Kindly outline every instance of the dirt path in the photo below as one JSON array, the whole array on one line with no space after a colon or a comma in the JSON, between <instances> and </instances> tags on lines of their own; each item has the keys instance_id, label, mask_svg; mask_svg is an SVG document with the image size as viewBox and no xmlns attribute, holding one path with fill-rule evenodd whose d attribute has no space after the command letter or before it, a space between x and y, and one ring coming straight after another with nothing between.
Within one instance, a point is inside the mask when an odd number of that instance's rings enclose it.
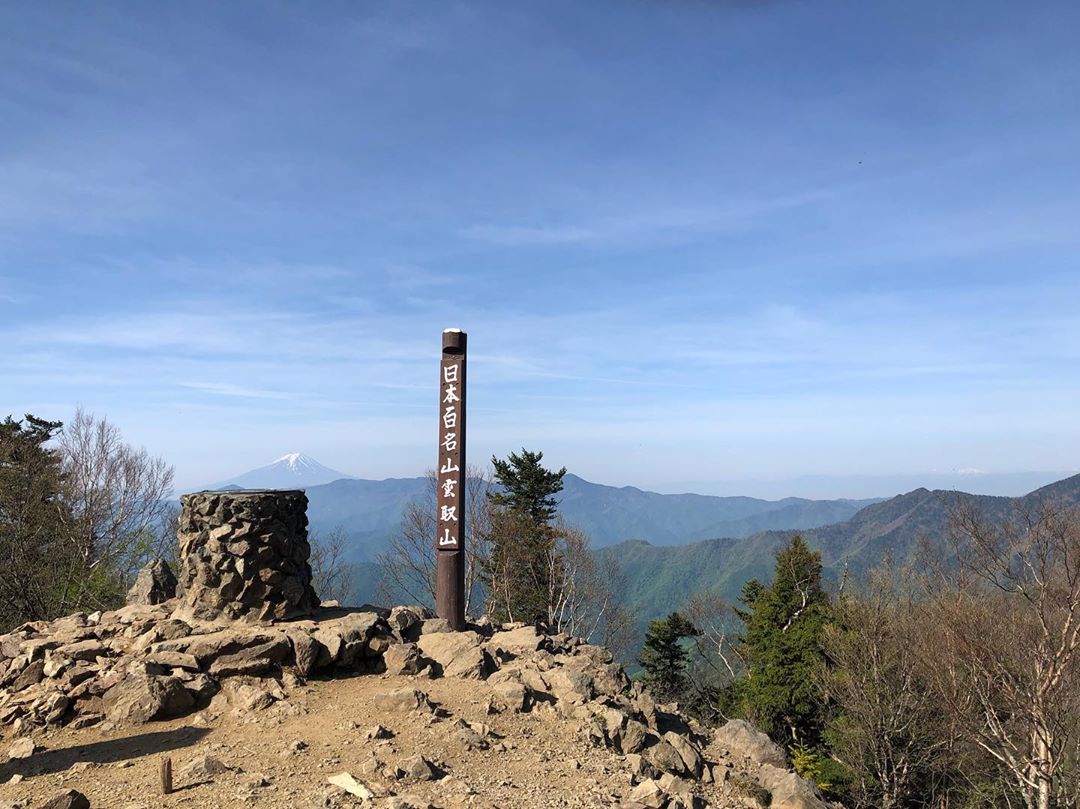
<instances>
[{"instance_id":1,"label":"dirt path","mask_svg":"<svg viewBox=\"0 0 1080 809\"><path fill-rule=\"evenodd\" d=\"M578 731L579 721L560 718L553 709L489 715L486 706L493 689L485 681L379 676L356 677L312 682L291 692L288 702L257 713L215 715L211 709L177 720L117 729L62 730L35 739L43 749L28 759L11 761L0 767L0 807L6 801L33 808L60 790L74 788L85 794L95 809L203 808L248 805L268 807L310 807L362 805L350 798L327 801L327 777L345 770L380 796L413 795L438 806L558 807L612 805L630 791L629 777L616 754L591 746ZM403 686L423 690L440 709L434 714L421 710L387 710L374 704L377 696ZM422 755L446 774L436 780L413 781L394 777L394 768L409 769L410 757ZM212 775L184 774L185 765L201 756L210 756L233 769ZM167 796L160 795L158 769L165 755L173 759L176 791ZM380 724L393 734L388 739L368 739L368 730ZM462 728L458 720L473 724L471 729Z\"/></svg>"}]
</instances>

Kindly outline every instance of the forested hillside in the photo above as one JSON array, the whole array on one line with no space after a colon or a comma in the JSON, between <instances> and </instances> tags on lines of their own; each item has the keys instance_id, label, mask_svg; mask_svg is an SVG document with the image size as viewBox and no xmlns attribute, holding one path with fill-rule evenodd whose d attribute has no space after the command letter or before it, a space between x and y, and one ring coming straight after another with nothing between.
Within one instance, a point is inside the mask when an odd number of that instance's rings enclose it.
<instances>
[{"instance_id":1,"label":"forested hillside","mask_svg":"<svg viewBox=\"0 0 1080 809\"><path fill-rule=\"evenodd\" d=\"M821 550L826 578L835 580L846 569L851 573L863 573L889 556L900 563L913 557L921 540L939 541L947 535L950 514L960 503L973 503L990 519L999 518L1015 506L1032 507L1050 499L1063 505L1080 505L1080 474L1041 488L1020 498L981 496L952 491L919 489L865 507L845 522L803 530L765 531L741 538L720 538L666 548L640 541L625 542L599 551L613 562L621 573L624 596L641 623L682 606L689 594L710 589L733 602L744 582L771 570L774 552L796 533L801 534L812 548Z\"/></svg>"}]
</instances>

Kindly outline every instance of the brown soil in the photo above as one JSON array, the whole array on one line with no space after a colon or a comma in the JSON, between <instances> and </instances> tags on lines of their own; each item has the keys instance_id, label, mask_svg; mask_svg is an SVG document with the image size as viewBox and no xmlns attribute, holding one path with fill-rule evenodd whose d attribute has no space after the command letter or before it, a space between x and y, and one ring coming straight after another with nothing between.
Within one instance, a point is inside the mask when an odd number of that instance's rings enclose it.
<instances>
[{"instance_id":1,"label":"brown soil","mask_svg":"<svg viewBox=\"0 0 1080 809\"><path fill-rule=\"evenodd\" d=\"M180 719L127 728L58 730L34 738L43 749L26 760L12 760L0 767L0 807L6 800L34 808L62 789L75 789L85 794L95 809L203 808L248 805L267 807L369 806L349 797L327 804L328 777L346 770L379 796L414 795L438 806L526 807L604 806L618 803L631 789L630 776L617 753L591 746L574 719L562 719L547 705L526 714L487 714L487 704L493 688L484 681L382 675L311 682L290 692L291 713L278 706L258 713L213 715L209 710ZM426 692L439 709L435 716L419 711L386 711L375 706L374 696L401 687L414 687ZM438 780L405 784L385 775L386 767L420 753L447 774ZM211 755L235 770L194 781L181 775L185 764L200 755ZM490 726L489 749L470 749L454 728L458 719ZM162 796L159 784L159 764L167 756L173 760L175 792ZM392 731L394 737L383 741L366 739L366 731L378 723ZM14 740L8 733L2 751ZM16 773L24 780L9 783Z\"/></svg>"}]
</instances>

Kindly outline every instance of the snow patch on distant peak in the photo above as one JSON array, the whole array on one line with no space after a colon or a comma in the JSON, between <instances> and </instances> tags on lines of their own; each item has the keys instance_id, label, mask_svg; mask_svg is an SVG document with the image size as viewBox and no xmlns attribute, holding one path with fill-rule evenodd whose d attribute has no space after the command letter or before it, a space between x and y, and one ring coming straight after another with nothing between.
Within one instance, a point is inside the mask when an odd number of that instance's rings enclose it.
<instances>
[{"instance_id":1,"label":"snow patch on distant peak","mask_svg":"<svg viewBox=\"0 0 1080 809\"><path fill-rule=\"evenodd\" d=\"M292 452L274 460L271 464L286 463L290 466L295 466L302 463L306 463L310 460L302 453L298 452Z\"/></svg>"}]
</instances>

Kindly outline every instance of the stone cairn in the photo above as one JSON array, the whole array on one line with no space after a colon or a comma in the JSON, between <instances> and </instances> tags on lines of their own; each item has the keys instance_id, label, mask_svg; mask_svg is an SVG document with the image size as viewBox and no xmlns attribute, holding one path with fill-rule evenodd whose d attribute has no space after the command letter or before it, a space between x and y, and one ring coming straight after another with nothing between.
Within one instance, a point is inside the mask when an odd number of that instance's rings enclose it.
<instances>
[{"instance_id":1,"label":"stone cairn","mask_svg":"<svg viewBox=\"0 0 1080 809\"><path fill-rule=\"evenodd\" d=\"M181 565L179 581L184 613L205 620L224 619L260 622L292 619L312 614L319 601L311 585L312 574L309 562L310 547L307 538L307 497L303 491L207 491L184 495L178 534Z\"/></svg>"}]
</instances>

